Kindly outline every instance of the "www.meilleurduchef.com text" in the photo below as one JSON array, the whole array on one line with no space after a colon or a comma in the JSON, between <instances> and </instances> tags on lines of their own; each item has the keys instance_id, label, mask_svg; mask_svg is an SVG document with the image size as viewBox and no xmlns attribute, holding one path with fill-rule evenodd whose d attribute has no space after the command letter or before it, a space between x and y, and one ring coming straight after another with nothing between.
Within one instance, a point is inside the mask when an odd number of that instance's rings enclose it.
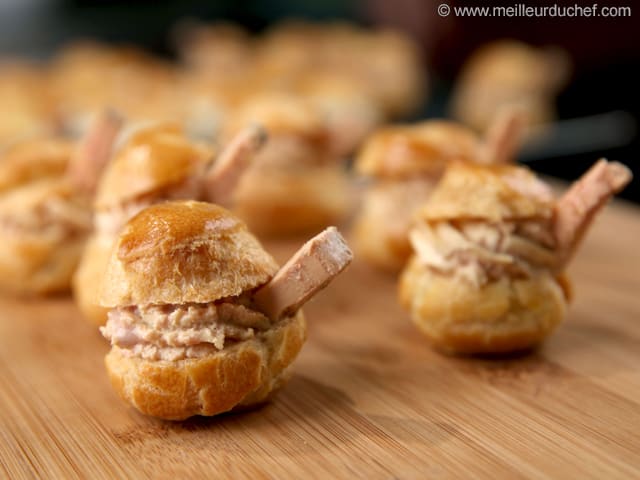
<instances>
[{"instance_id":1,"label":"www.meilleurduchef.com text","mask_svg":"<svg viewBox=\"0 0 640 480\"><path fill-rule=\"evenodd\" d=\"M480 6L451 6L446 3L441 3L437 8L437 12L442 18L451 15L458 17L504 17L508 18L519 17L562 17L575 18L582 17L586 18L599 17L631 17L631 6L600 6L596 3L589 5L576 4L570 5L551 5L539 6L522 3L506 6L490 6L486 5Z\"/></svg>"}]
</instances>

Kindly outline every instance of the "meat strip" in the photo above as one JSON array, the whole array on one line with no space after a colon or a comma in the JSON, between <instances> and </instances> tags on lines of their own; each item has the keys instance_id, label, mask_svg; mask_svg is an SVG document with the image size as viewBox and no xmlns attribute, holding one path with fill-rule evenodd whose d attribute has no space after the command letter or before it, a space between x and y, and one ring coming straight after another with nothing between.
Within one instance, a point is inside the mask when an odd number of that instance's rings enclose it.
<instances>
[{"instance_id":1,"label":"meat strip","mask_svg":"<svg viewBox=\"0 0 640 480\"><path fill-rule=\"evenodd\" d=\"M205 191L209 200L224 206L229 203L235 189L254 156L267 141L267 132L260 125L251 125L240 132L232 139L230 143L222 152L205 176Z\"/></svg>"},{"instance_id":2,"label":"meat strip","mask_svg":"<svg viewBox=\"0 0 640 480\"><path fill-rule=\"evenodd\" d=\"M115 141L123 123L123 118L113 110L106 110L97 116L89 130L80 142L75 153L68 166L67 175L80 190L89 194L94 193L102 170L110 158Z\"/></svg>"},{"instance_id":3,"label":"meat strip","mask_svg":"<svg viewBox=\"0 0 640 480\"><path fill-rule=\"evenodd\" d=\"M331 280L348 266L354 256L342 236L335 227L329 227L303 245L276 274L270 282L260 288L255 294L253 299L257 309L263 312L273 321L293 313L318 292L329 284Z\"/></svg>"},{"instance_id":4,"label":"meat strip","mask_svg":"<svg viewBox=\"0 0 640 480\"><path fill-rule=\"evenodd\" d=\"M515 107L507 107L500 110L492 123L489 127L481 150L480 159L481 163L494 164L503 164L512 162L521 142L525 125L525 119L521 111Z\"/></svg>"},{"instance_id":5,"label":"meat strip","mask_svg":"<svg viewBox=\"0 0 640 480\"><path fill-rule=\"evenodd\" d=\"M562 255L561 267L568 263L598 211L604 206L610 197L624 188L632 180L632 173L626 166L617 162L609 162L605 159L599 159L579 180L574 183L556 203L553 229L558 248Z\"/></svg>"}]
</instances>

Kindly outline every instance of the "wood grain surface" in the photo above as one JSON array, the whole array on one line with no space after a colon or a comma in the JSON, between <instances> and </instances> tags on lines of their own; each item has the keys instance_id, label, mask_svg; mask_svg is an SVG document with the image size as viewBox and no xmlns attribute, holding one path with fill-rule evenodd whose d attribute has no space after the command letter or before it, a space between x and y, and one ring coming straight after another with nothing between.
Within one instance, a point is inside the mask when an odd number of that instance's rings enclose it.
<instances>
[{"instance_id":1,"label":"wood grain surface","mask_svg":"<svg viewBox=\"0 0 640 480\"><path fill-rule=\"evenodd\" d=\"M144 417L118 399L108 383L102 361L108 347L93 327L84 322L69 299L30 300L0 299L0 478L353 478L500 478L627 479L640 477L640 209L615 203L601 215L571 269L577 295L566 321L541 349L527 355L497 359L447 357L432 351L396 303L395 280L357 262L335 283L306 308L310 338L296 364L292 382L269 404L254 411L171 423ZM281 261L298 246L295 242L267 245Z\"/></svg>"}]
</instances>

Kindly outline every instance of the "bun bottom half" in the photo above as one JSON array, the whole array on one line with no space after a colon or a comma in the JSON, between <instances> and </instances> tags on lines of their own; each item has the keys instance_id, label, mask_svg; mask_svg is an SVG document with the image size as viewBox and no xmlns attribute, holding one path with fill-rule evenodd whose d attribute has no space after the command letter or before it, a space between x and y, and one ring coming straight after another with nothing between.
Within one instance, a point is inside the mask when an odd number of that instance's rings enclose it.
<instances>
[{"instance_id":1,"label":"bun bottom half","mask_svg":"<svg viewBox=\"0 0 640 480\"><path fill-rule=\"evenodd\" d=\"M414 257L401 275L399 293L401 303L410 313L414 323L438 349L451 353L474 354L496 354L520 351L533 347L543 341L565 317L567 304L564 286L549 272L543 271L530 278L512 278L507 276L479 287L451 276L440 275L428 269Z\"/></svg>"},{"instance_id":2,"label":"bun bottom half","mask_svg":"<svg viewBox=\"0 0 640 480\"><path fill-rule=\"evenodd\" d=\"M286 383L290 374L289 366L298 354L306 338L306 324L303 314L300 310L296 315L280 321L277 326L252 338L226 348L210 356L176 361L154 361L125 356L120 349L114 346L105 358L107 371L114 388L122 398L144 414L168 420L182 420L195 415L211 416L234 409L245 408L265 402Z\"/></svg>"}]
</instances>

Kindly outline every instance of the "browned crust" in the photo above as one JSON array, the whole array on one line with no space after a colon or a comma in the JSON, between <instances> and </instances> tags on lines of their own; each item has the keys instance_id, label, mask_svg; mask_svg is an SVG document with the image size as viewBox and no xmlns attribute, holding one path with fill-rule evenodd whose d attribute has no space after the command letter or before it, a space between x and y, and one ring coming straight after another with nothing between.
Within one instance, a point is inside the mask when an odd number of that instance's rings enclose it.
<instances>
[{"instance_id":1,"label":"browned crust","mask_svg":"<svg viewBox=\"0 0 640 480\"><path fill-rule=\"evenodd\" d=\"M287 367L294 361L306 338L306 326L303 314L300 310L294 317L287 318L268 331L256 337L225 349L214 355L200 359L187 359L174 362L166 361L151 361L133 357L125 357L115 346L106 357L105 362L112 385L119 395L142 413L169 420L180 420L196 415L215 415L240 406L250 406L264 401L283 384Z\"/></svg>"},{"instance_id":2,"label":"browned crust","mask_svg":"<svg viewBox=\"0 0 640 480\"><path fill-rule=\"evenodd\" d=\"M203 303L237 295L267 282L278 269L276 262L262 247L243 222L223 208L209 203L190 201L174 201L151 206L132 218L124 227L113 250L103 283L100 305L110 307L125 305L137 305L192 302Z\"/></svg>"},{"instance_id":3,"label":"browned crust","mask_svg":"<svg viewBox=\"0 0 640 480\"><path fill-rule=\"evenodd\" d=\"M160 124L151 128L137 132L117 154L107 166L98 185L95 204L97 208L106 208L120 205L129 200L181 184L192 177L198 177L203 174L208 162L213 158L213 151L205 146L191 142L183 135L177 132L173 124Z\"/></svg>"},{"instance_id":4,"label":"browned crust","mask_svg":"<svg viewBox=\"0 0 640 480\"><path fill-rule=\"evenodd\" d=\"M508 165L484 165L456 162L450 166L438 186L422 209L417 213L417 218L428 221L445 220L483 219L491 221L536 218L551 219L553 211L554 200L548 187L536 177L534 173L523 167ZM524 191L520 186L525 186L529 191Z\"/></svg>"},{"instance_id":5,"label":"browned crust","mask_svg":"<svg viewBox=\"0 0 640 480\"><path fill-rule=\"evenodd\" d=\"M401 178L418 175L440 176L450 162L456 160L473 162L478 160L481 145L479 137L472 130L453 122L434 120L411 125L387 127L380 129L369 138L362 148L356 160L355 168L359 174L384 178Z\"/></svg>"},{"instance_id":6,"label":"browned crust","mask_svg":"<svg viewBox=\"0 0 640 480\"><path fill-rule=\"evenodd\" d=\"M224 135L228 139L247 125L254 123L262 125L272 138L282 135L291 135L302 138L319 147L328 148L329 132L325 121L320 113L310 101L289 94L269 92L265 94L261 93L248 98L246 102L239 108L231 118Z\"/></svg>"},{"instance_id":7,"label":"browned crust","mask_svg":"<svg viewBox=\"0 0 640 480\"><path fill-rule=\"evenodd\" d=\"M74 151L74 144L69 140L54 138L38 138L33 140L20 142L6 149L2 154L0 164L0 193L39 179L62 176Z\"/></svg>"},{"instance_id":8,"label":"browned crust","mask_svg":"<svg viewBox=\"0 0 640 480\"><path fill-rule=\"evenodd\" d=\"M529 124L541 124L550 122L556 114L553 98L558 90L565 84L570 72L570 64L566 52L553 48L537 48L514 40L500 40L486 44L473 52L461 70L452 101L451 110L454 117L479 130L485 130L492 121L498 107L502 105L514 104L522 108Z\"/></svg>"},{"instance_id":9,"label":"browned crust","mask_svg":"<svg viewBox=\"0 0 640 480\"><path fill-rule=\"evenodd\" d=\"M514 279L507 277L478 288L453 276L444 276L431 272L414 257L402 274L399 287L400 302L411 314L412 321L437 348L450 352L470 354L479 353L506 353L530 348L542 342L564 318L566 309L566 282L562 286L551 273L543 272L530 278Z\"/></svg>"}]
</instances>

